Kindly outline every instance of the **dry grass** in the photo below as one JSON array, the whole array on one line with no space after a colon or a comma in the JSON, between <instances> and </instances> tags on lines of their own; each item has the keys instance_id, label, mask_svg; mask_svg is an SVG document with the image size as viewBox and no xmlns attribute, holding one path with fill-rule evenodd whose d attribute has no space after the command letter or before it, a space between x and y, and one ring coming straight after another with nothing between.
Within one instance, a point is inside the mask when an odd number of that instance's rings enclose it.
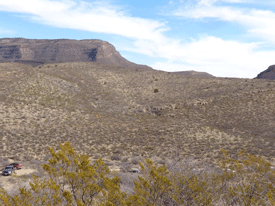
<instances>
[{"instance_id":1,"label":"dry grass","mask_svg":"<svg viewBox=\"0 0 275 206\"><path fill-rule=\"evenodd\" d=\"M33 68L23 65L11 64L0 64L0 141L0 155L6 157L19 156L21 161L41 160L47 160L48 147L58 148L58 142L70 141L76 150L84 153L95 159L101 156L108 163L117 165L121 162L125 164L133 165L138 159L148 157L160 162L177 156L186 159L191 158L213 164L220 155L220 148L228 149L233 156L239 149L245 149L252 154L258 154L274 161L275 105L275 82L266 80L211 78L196 77L150 70L134 69L129 69L92 63L69 63L49 65Z\"/></svg>"}]
</instances>

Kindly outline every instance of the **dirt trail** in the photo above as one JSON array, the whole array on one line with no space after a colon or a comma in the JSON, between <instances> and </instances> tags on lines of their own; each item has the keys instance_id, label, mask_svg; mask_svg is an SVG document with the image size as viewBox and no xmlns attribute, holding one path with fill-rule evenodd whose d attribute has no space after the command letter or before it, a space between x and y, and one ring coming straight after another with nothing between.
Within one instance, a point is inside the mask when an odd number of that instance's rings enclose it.
<instances>
[{"instance_id":1,"label":"dirt trail","mask_svg":"<svg viewBox=\"0 0 275 206\"><path fill-rule=\"evenodd\" d=\"M19 170L14 170L15 174L11 176L4 176L0 175L0 187L3 187L7 192L11 194L18 191L18 188L20 188L24 187L29 188L29 183L32 179L32 177L30 176L26 178L25 179L24 175L28 175L38 171L34 169L21 169Z\"/></svg>"},{"instance_id":2,"label":"dirt trail","mask_svg":"<svg viewBox=\"0 0 275 206\"><path fill-rule=\"evenodd\" d=\"M32 169L22 169L18 170L15 170L16 177L17 176L19 176L31 174L34 172L36 172L36 170Z\"/></svg>"}]
</instances>

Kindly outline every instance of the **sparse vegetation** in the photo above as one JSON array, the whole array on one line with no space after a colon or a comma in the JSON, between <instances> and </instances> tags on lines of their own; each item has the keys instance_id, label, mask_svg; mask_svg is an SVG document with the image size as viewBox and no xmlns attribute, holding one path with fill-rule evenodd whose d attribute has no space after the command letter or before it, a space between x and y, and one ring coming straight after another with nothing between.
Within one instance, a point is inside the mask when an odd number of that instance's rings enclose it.
<instances>
[{"instance_id":1,"label":"sparse vegetation","mask_svg":"<svg viewBox=\"0 0 275 206\"><path fill-rule=\"evenodd\" d=\"M207 164L210 169L217 167L218 161L222 156L220 152L221 148L228 149L228 157L235 158L239 150L245 149L250 154L265 158L273 163L275 154L274 144L275 82L269 80L208 78L196 77L150 70L138 70L93 63L68 63L48 65L34 68L25 65L8 63L0 65L0 141L0 154L9 161L12 156L18 158L30 165L32 160L43 162L48 160L47 147L59 148L58 142L70 142L77 153L82 153L89 156L92 161L101 157L106 164L119 171L129 171L134 167L138 167L138 162L151 158L156 163L163 165L176 157L180 157L182 161L192 158L194 162ZM154 94L156 88L160 91Z\"/></svg>"},{"instance_id":2,"label":"sparse vegetation","mask_svg":"<svg viewBox=\"0 0 275 206\"><path fill-rule=\"evenodd\" d=\"M113 205L149 205L153 206L170 205L186 205L190 206L195 205L217 205L221 206L226 205L274 205L275 201L275 188L274 184L275 176L275 172L270 163L262 158L244 152L240 152L238 158L234 159L227 156L227 151L223 150L223 155L219 163L220 167L213 170L201 166L182 165L183 162L173 161L167 166L164 164L160 167L148 158L144 164L140 162L139 164L141 171L137 179L127 180L111 173L108 168L101 159L96 160L94 164L90 164L89 156L77 154L69 143L60 144L60 151L54 151L53 148L49 148L51 156L47 164L41 165L47 174L46 180L33 175L33 180L28 187L19 188L18 192L14 194L8 194L4 189L0 189L0 204L4 206L15 205L102 205L110 206ZM120 190L126 184L134 189L128 189L131 193Z\"/></svg>"}]
</instances>

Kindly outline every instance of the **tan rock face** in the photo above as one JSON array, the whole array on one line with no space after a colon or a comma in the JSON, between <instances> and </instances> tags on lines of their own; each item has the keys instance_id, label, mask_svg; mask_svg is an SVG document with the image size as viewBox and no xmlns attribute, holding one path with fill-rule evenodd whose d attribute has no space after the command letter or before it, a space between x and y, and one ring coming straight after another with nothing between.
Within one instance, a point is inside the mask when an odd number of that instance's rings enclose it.
<instances>
[{"instance_id":1,"label":"tan rock face","mask_svg":"<svg viewBox=\"0 0 275 206\"><path fill-rule=\"evenodd\" d=\"M106 64L126 67L141 68L149 68L149 67L133 63L127 60L121 56L114 46L107 42L100 40L70 40L66 39L50 40L36 40L19 38L11 39L0 39L0 62L19 62L35 66L42 64L53 63L76 62L97 62Z\"/></svg>"}]
</instances>

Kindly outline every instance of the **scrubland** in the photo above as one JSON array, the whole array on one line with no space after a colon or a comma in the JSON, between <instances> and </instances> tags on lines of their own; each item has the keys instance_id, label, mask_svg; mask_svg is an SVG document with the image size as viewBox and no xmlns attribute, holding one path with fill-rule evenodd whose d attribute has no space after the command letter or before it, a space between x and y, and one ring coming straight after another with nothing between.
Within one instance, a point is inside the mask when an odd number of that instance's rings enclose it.
<instances>
[{"instance_id":1,"label":"scrubland","mask_svg":"<svg viewBox=\"0 0 275 206\"><path fill-rule=\"evenodd\" d=\"M222 156L221 149L227 150L230 158L237 158L238 151L245 150L250 154L261 157L274 165L275 101L275 82L271 80L200 77L142 69L133 69L93 63L68 63L44 65L35 67L12 63L2 63L0 67L0 161L18 161L34 166L38 163L44 163L50 158L48 147L59 149L58 143L70 142L77 153L82 153L88 156L92 163L100 157L110 169L126 173L134 168L139 168L138 162L150 158L155 163L162 165L177 158L183 161L191 161L197 165L202 165L214 169L218 167L218 162Z\"/></svg>"}]
</instances>

